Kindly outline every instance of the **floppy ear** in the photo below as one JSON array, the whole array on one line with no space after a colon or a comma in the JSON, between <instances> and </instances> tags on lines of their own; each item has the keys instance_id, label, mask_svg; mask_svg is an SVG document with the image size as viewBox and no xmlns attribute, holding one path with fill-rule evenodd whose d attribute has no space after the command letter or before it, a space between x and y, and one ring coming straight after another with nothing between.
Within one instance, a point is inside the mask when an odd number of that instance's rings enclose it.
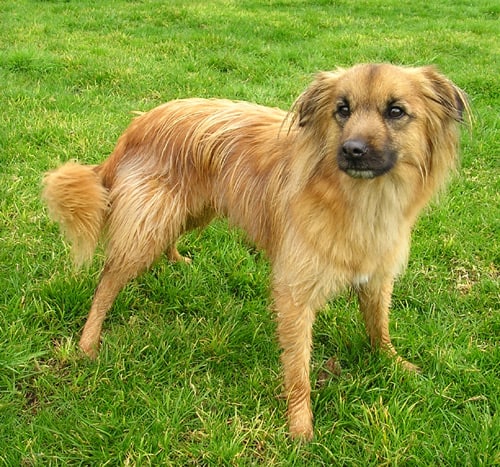
<instances>
[{"instance_id":1,"label":"floppy ear","mask_svg":"<svg viewBox=\"0 0 500 467\"><path fill-rule=\"evenodd\" d=\"M470 121L470 107L466 93L441 74L432 66L422 68L423 75L428 79L431 86L431 94L427 96L441 106L449 117L459 122L463 123L466 115Z\"/></svg>"},{"instance_id":2,"label":"floppy ear","mask_svg":"<svg viewBox=\"0 0 500 467\"><path fill-rule=\"evenodd\" d=\"M334 89L334 85L340 72L322 72L317 74L315 79L307 89L298 97L293 106L295 112L294 121L297 121L300 127L307 126L312 119L322 110L328 109L328 104L331 99L332 93Z\"/></svg>"}]
</instances>

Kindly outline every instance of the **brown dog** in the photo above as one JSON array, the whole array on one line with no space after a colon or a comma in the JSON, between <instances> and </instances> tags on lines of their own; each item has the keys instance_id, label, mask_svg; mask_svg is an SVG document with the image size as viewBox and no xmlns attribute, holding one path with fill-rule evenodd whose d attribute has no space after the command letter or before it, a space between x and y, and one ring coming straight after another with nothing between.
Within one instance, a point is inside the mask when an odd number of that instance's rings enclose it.
<instances>
[{"instance_id":1,"label":"brown dog","mask_svg":"<svg viewBox=\"0 0 500 467\"><path fill-rule=\"evenodd\" d=\"M79 345L92 359L97 355L103 321L117 294L127 282L152 264L165 250L172 260L182 259L176 248L176 239L187 230L206 225L214 216L225 216L248 233L249 237L267 252L273 269L272 290L277 316L291 436L311 439L313 432L310 398L309 366L314 316L330 297L350 285L356 290L372 346L380 346L396 356L389 337L388 320L393 281L407 263L411 230L420 211L445 180L457 159L458 125L468 107L464 93L431 67L413 68L369 64L320 74L297 100L292 113L242 102L195 99L172 101L136 118L119 140L112 155L100 165L90 167L71 162L46 175L43 195L53 219L59 222L72 245L77 264L91 257L101 232L105 232L107 259ZM401 359L408 368L414 367Z\"/></svg>"}]
</instances>

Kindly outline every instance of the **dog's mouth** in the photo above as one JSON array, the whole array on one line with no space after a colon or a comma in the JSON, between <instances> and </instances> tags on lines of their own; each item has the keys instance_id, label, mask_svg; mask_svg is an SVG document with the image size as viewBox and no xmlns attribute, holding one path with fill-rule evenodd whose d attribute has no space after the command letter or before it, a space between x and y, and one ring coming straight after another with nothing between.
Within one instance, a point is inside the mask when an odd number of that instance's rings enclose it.
<instances>
[{"instance_id":1,"label":"dog's mouth","mask_svg":"<svg viewBox=\"0 0 500 467\"><path fill-rule=\"evenodd\" d=\"M378 150L361 140L347 140L340 148L337 154L337 161L340 169L353 178L360 179L371 179L383 175L391 170L395 165L397 158L396 151L388 149Z\"/></svg>"},{"instance_id":2,"label":"dog's mouth","mask_svg":"<svg viewBox=\"0 0 500 467\"><path fill-rule=\"evenodd\" d=\"M372 170L371 170L344 169L345 172L350 176L354 178L365 179L371 179L376 177L378 175Z\"/></svg>"},{"instance_id":3,"label":"dog's mouth","mask_svg":"<svg viewBox=\"0 0 500 467\"><path fill-rule=\"evenodd\" d=\"M393 167L394 163L388 161L380 164L375 167L356 167L356 165L353 166L349 164L341 163L339 160L339 168L351 177L358 179L372 179L383 175L390 171Z\"/></svg>"}]
</instances>

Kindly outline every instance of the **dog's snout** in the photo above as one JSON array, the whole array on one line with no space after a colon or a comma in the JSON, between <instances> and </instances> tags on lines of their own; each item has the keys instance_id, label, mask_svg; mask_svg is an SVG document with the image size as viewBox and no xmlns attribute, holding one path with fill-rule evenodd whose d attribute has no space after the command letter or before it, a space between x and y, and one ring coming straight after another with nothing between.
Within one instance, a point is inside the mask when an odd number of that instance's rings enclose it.
<instances>
[{"instance_id":1,"label":"dog's snout","mask_svg":"<svg viewBox=\"0 0 500 467\"><path fill-rule=\"evenodd\" d=\"M368 146L364 141L356 139L352 139L345 142L342 146L342 150L345 156L352 158L360 158L364 156L368 153Z\"/></svg>"}]
</instances>

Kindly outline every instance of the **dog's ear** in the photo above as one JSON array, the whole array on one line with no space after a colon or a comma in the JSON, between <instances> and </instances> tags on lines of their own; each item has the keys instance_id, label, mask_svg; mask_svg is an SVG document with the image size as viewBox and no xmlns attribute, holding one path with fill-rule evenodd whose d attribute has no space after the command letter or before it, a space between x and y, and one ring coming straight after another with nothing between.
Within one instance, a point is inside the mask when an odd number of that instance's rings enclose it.
<instances>
[{"instance_id":1,"label":"dog's ear","mask_svg":"<svg viewBox=\"0 0 500 467\"><path fill-rule=\"evenodd\" d=\"M328 108L339 72L321 72L316 75L315 79L307 89L298 97L293 106L295 112L294 121L297 121L300 127L307 126L317 113Z\"/></svg>"},{"instance_id":2,"label":"dog's ear","mask_svg":"<svg viewBox=\"0 0 500 467\"><path fill-rule=\"evenodd\" d=\"M463 123L466 116L469 122L471 115L469 102L466 93L437 71L435 67L431 66L421 68L422 72L430 84L431 94L427 96L439 104L444 110L449 117L459 122Z\"/></svg>"}]
</instances>

